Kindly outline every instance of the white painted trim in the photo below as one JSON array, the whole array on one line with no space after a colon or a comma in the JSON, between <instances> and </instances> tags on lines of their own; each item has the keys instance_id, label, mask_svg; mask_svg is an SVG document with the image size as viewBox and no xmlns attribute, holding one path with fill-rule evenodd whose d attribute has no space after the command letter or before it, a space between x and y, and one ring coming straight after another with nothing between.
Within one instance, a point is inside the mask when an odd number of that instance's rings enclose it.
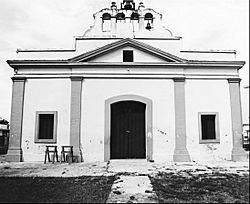
<instances>
[{"instance_id":1,"label":"white painted trim","mask_svg":"<svg viewBox=\"0 0 250 204\"><path fill-rule=\"evenodd\" d=\"M217 112L200 112L198 113L199 131L199 143L202 144L216 143L220 143L220 139L219 122L219 113ZM204 115L215 115L215 137L216 137L215 139L207 140L202 139L202 133L201 116Z\"/></svg>"},{"instance_id":2,"label":"white painted trim","mask_svg":"<svg viewBox=\"0 0 250 204\"><path fill-rule=\"evenodd\" d=\"M58 119L58 115L57 111L36 111L35 124L35 132L34 143L55 144L57 143L57 127ZM39 115L43 115L41 114L53 114L54 116L54 120L53 135L53 139L40 139L38 138L39 130Z\"/></svg>"}]
</instances>

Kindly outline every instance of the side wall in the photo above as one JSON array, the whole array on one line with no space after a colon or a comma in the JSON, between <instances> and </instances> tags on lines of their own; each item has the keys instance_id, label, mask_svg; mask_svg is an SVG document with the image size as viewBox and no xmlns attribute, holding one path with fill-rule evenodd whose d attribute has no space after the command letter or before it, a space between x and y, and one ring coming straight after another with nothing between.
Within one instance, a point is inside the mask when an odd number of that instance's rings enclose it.
<instances>
[{"instance_id":1,"label":"side wall","mask_svg":"<svg viewBox=\"0 0 250 204\"><path fill-rule=\"evenodd\" d=\"M227 80L186 80L186 111L187 143L187 147L192 161L202 161L227 160L231 160L232 144L233 139L232 138L231 114L230 103L229 85ZM198 114L199 112L208 113L218 113L219 120L218 123L219 127L220 143L199 144L199 125Z\"/></svg>"},{"instance_id":2,"label":"side wall","mask_svg":"<svg viewBox=\"0 0 250 204\"><path fill-rule=\"evenodd\" d=\"M22 141L22 145L23 155L24 161L43 161L44 159L45 143L34 143L35 136L36 118L36 111L57 111L58 116L57 127L57 144L52 144L57 146L65 145L69 145L70 127L70 79L27 79L26 84L24 104L23 124ZM58 150L60 151L60 147Z\"/></svg>"}]
</instances>

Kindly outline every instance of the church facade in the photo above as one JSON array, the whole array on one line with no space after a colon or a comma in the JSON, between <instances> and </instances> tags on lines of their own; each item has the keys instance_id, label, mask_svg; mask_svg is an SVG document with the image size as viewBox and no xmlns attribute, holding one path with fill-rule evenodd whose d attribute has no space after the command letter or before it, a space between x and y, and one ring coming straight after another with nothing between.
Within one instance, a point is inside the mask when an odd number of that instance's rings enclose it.
<instances>
[{"instance_id":1,"label":"church facade","mask_svg":"<svg viewBox=\"0 0 250 204\"><path fill-rule=\"evenodd\" d=\"M235 60L236 51L206 51L182 50L182 38L174 35L161 24L162 15L151 9L145 7L143 3L136 5L133 0L123 0L120 6L113 2L110 8L103 9L94 14L95 23L85 32L83 36L75 37L75 45L74 49L56 50L17 50L17 58L6 62L14 69L12 98L10 140L7 157L8 161L43 161L45 145L57 145L60 152L60 145L73 145L74 156L79 162L106 161L117 159L144 159L150 161L173 161L177 162L200 161L219 161L226 160L241 161L247 158L246 154L242 147L242 121L239 70L244 66L245 62Z\"/></svg>"}]
</instances>

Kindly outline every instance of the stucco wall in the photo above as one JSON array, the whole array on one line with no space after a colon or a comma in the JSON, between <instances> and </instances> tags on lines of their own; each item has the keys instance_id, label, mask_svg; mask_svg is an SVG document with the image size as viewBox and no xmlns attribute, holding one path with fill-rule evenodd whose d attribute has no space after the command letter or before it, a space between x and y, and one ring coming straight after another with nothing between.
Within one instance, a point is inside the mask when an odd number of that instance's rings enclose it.
<instances>
[{"instance_id":1,"label":"stucco wall","mask_svg":"<svg viewBox=\"0 0 250 204\"><path fill-rule=\"evenodd\" d=\"M174 128L175 124L174 119L174 103L173 80L159 80L127 79L85 79L83 83L82 102L82 114L81 137L81 142L83 154L85 161L103 161L104 157L104 139L105 117L105 100L120 95L139 95L151 99L153 103L153 158L157 160L165 160L172 159L174 148Z\"/></svg>"},{"instance_id":2,"label":"stucco wall","mask_svg":"<svg viewBox=\"0 0 250 204\"><path fill-rule=\"evenodd\" d=\"M201 160L205 161L224 160L224 159L229 160L231 159L232 144L232 137L231 114L230 103L229 86L227 80L186 80L186 116L187 138L187 148L193 161L197 161ZM199 130L198 113L201 112L218 112L219 124L220 144L199 144Z\"/></svg>"},{"instance_id":3,"label":"stucco wall","mask_svg":"<svg viewBox=\"0 0 250 204\"><path fill-rule=\"evenodd\" d=\"M103 161L104 157L105 113L105 100L114 97L124 95L138 95L152 100L152 108L153 116L152 120L153 128L153 159L156 161L172 161L175 144L175 123L174 100L174 83L172 79L91 79L85 78L82 85L81 132L81 145L84 161ZM190 156L193 161L204 160L202 161L214 160L231 159L232 141L232 134L229 90L227 80L201 80L187 79L185 83L186 97L186 117L187 139L187 146ZM35 132L35 123L36 111L58 111L57 140L57 146L69 145L70 129L70 79L28 79L25 86L25 93L23 123L22 138L22 148L24 157L24 161L43 161L45 144L34 144ZM217 112L219 117L219 124L220 144L199 144L199 131L198 112Z\"/></svg>"},{"instance_id":4,"label":"stucco wall","mask_svg":"<svg viewBox=\"0 0 250 204\"><path fill-rule=\"evenodd\" d=\"M43 161L44 159L45 144L34 144L35 135L35 131L36 111L57 111L58 115L57 132L57 144L54 144L59 146L64 145L69 145L70 125L70 79L27 79L25 87L24 112L23 117L22 143L22 146L24 161ZM57 150L61 151L60 148Z\"/></svg>"}]
</instances>

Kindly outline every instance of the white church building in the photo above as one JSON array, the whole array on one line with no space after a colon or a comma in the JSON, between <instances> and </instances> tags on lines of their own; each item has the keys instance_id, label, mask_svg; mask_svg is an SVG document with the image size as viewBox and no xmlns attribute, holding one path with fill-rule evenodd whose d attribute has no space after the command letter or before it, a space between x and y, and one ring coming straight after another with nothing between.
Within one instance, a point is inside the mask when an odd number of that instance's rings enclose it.
<instances>
[{"instance_id":1,"label":"white church building","mask_svg":"<svg viewBox=\"0 0 250 204\"><path fill-rule=\"evenodd\" d=\"M182 50L182 37L175 36L166 28L162 24L162 15L150 8L145 7L143 3L136 5L133 0L123 0L118 6L114 1L111 6L94 14L94 24L81 36L75 37L75 45L73 49L23 50L18 48L16 58L6 61L14 71L12 97L10 141L7 157L8 161L44 161L45 145L58 145L59 154L61 145L72 145L75 158L79 161L89 162L96 161L108 161L116 159L144 159L150 161L172 162L207 161L221 161L225 160L242 161L248 157L242 147L242 120L239 70L244 66L245 62L236 60L236 51L226 51Z\"/></svg>"}]
</instances>

